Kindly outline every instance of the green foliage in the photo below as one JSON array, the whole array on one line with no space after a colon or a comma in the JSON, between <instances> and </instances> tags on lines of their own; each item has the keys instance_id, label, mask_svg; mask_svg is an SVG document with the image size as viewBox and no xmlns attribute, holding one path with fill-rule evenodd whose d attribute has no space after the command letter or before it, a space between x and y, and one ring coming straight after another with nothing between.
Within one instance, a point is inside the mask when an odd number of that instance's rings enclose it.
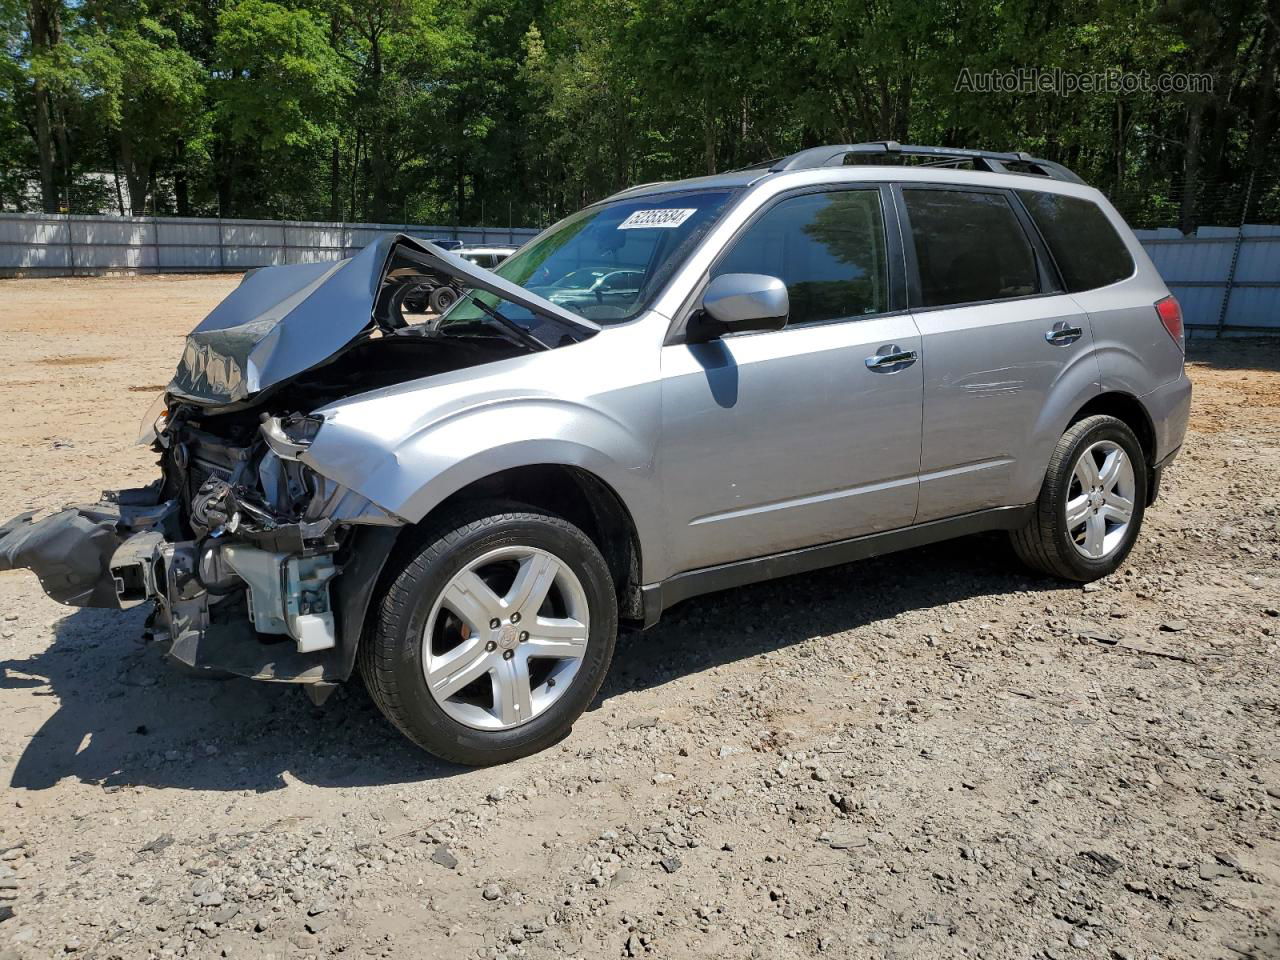
<instances>
[{"instance_id":1,"label":"green foliage","mask_svg":"<svg viewBox=\"0 0 1280 960\"><path fill-rule=\"evenodd\" d=\"M1138 222L1231 222L1242 185L1254 177L1256 196L1280 204L1280 170L1275 162L1280 3L1272 0L1062 0L563 0L0 0L7 56L0 61L0 203L30 207L33 179L62 205L110 204L88 174L119 171L136 210L419 222L546 223L630 183L694 175L748 164L818 143L881 139L1025 150L1065 162L1106 191ZM958 76L1022 68L1078 74L1195 72L1213 78L1209 91L979 92L957 88Z\"/></svg>"},{"instance_id":2,"label":"green foliage","mask_svg":"<svg viewBox=\"0 0 1280 960\"><path fill-rule=\"evenodd\" d=\"M80 70L81 96L91 108L110 139L114 140L115 157L127 182L133 213L143 214L156 170L170 155L177 140L193 136L201 128L205 72L201 64L179 45L176 33L148 15L136 19L126 18L123 27L107 22L94 23L77 36L74 49Z\"/></svg>"},{"instance_id":3,"label":"green foliage","mask_svg":"<svg viewBox=\"0 0 1280 960\"><path fill-rule=\"evenodd\" d=\"M290 8L267 0L239 0L219 13L212 61L214 110L233 144L253 144L266 155L291 148L304 148L328 139L336 133L342 104L353 86L329 40L328 29L320 17L308 9Z\"/></svg>"}]
</instances>

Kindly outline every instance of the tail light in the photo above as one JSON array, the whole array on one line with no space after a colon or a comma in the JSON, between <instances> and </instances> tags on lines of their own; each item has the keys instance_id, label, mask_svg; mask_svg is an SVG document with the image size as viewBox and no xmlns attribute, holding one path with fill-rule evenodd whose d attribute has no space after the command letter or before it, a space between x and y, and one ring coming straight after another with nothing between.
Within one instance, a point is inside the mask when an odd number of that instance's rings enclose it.
<instances>
[{"instance_id":1,"label":"tail light","mask_svg":"<svg viewBox=\"0 0 1280 960\"><path fill-rule=\"evenodd\" d=\"M1176 298L1171 295L1156 302L1154 306L1165 329L1181 350L1185 352L1184 328L1182 312L1179 304Z\"/></svg>"}]
</instances>

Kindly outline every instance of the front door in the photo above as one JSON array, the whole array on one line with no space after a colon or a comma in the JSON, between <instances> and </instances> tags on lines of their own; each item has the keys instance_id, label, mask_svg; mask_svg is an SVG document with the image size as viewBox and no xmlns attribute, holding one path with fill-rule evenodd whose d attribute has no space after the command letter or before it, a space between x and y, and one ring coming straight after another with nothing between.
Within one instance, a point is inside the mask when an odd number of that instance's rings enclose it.
<instances>
[{"instance_id":1,"label":"front door","mask_svg":"<svg viewBox=\"0 0 1280 960\"><path fill-rule=\"evenodd\" d=\"M779 331L735 335L705 344L671 343L663 348L661 473L671 567L669 574L910 525L916 512L921 429L923 365L916 326L891 285L899 279L889 265L894 261L881 190L873 186L785 196L773 202L739 234L708 274L753 273L777 276L787 284L791 306L789 324Z\"/></svg>"}]
</instances>

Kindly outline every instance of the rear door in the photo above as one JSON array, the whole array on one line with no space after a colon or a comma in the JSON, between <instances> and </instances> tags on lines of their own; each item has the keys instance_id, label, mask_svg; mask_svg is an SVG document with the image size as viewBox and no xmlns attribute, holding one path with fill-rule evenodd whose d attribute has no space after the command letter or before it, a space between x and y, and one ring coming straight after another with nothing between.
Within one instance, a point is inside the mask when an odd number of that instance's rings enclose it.
<instances>
[{"instance_id":1,"label":"rear door","mask_svg":"<svg viewBox=\"0 0 1280 960\"><path fill-rule=\"evenodd\" d=\"M787 284L792 312L784 330L727 336L711 343L685 344L677 333L663 349L661 476L673 573L909 525L916 511L922 387L919 338L905 304L900 241L889 188L825 188L780 196L747 224L708 273L708 279L729 272L777 276Z\"/></svg>"},{"instance_id":2,"label":"rear door","mask_svg":"<svg viewBox=\"0 0 1280 960\"><path fill-rule=\"evenodd\" d=\"M1018 190L1019 197L1047 245L1067 290L1090 316L1104 390L1119 390L1137 397L1182 375L1184 358L1182 350L1159 322L1153 322L1155 302L1169 295L1155 270L1137 271L1133 252L1121 233L1129 234L1118 215L1090 199L1042 191ZM1136 252L1145 259L1139 246Z\"/></svg>"},{"instance_id":3,"label":"rear door","mask_svg":"<svg viewBox=\"0 0 1280 960\"><path fill-rule=\"evenodd\" d=\"M1025 211L1009 190L905 183L895 188L906 246L912 311L921 336L924 361L923 435L918 523L987 508L1028 503L1036 498L1049 454L1061 428L1059 406L1082 404L1098 390L1098 371L1088 317L1063 288Z\"/></svg>"}]
</instances>

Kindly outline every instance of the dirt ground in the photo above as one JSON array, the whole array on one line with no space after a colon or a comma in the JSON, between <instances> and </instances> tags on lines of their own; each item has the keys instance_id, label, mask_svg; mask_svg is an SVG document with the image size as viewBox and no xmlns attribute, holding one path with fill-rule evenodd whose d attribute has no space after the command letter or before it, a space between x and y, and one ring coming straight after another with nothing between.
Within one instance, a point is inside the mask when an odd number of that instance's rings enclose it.
<instances>
[{"instance_id":1,"label":"dirt ground","mask_svg":"<svg viewBox=\"0 0 1280 960\"><path fill-rule=\"evenodd\" d=\"M296 688L183 676L140 639L144 612L74 611L46 600L30 573L0 574L0 958L295 957L1022 958L1280 958L1280 342L1193 345L1194 412L1191 433L1126 568L1110 580L1083 590L1023 574L998 536L982 537L690 601L645 635L623 637L606 689L561 747L501 768L478 771L447 767L405 745L354 682L318 710ZM236 283L234 276L0 281L0 517L94 499L101 489L149 481L152 455L133 444L142 415L173 371L184 333Z\"/></svg>"}]
</instances>

